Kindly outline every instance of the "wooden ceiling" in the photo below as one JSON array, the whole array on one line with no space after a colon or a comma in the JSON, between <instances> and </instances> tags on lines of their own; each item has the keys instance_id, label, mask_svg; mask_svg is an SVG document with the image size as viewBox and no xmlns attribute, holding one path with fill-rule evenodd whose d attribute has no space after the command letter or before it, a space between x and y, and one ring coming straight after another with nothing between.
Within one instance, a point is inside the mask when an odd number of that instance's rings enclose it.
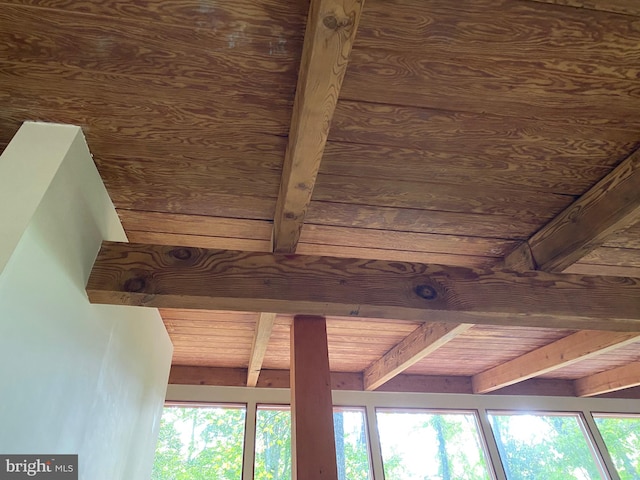
<instances>
[{"instance_id":1,"label":"wooden ceiling","mask_svg":"<svg viewBox=\"0 0 640 480\"><path fill-rule=\"evenodd\" d=\"M322 256L335 259L352 258L386 261L389 268L409 262L465 267L454 272L487 272L485 288L509 275L535 283L533 299L545 301L543 278L552 292L562 282L581 285L579 293L596 313L567 311L567 292L552 293L544 322L519 308L498 314L485 307L481 316L431 313L422 317L329 314L328 320L329 353L336 388L582 395L616 391L618 395L638 395L632 388L640 382L640 5L631 0L310 0L0 0L0 145L3 149L25 119L82 125L93 157L132 243ZM290 311L268 316L247 299L244 312L166 308L160 310L175 347L172 382L282 386L288 384ZM505 304L524 305L517 296Z\"/></svg>"}]
</instances>

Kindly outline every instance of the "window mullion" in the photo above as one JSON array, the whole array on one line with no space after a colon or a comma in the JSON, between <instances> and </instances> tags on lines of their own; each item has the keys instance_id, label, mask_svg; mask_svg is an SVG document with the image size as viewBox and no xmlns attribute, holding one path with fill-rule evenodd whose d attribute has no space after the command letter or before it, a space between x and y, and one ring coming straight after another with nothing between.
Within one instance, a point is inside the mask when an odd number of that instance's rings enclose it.
<instances>
[{"instance_id":1,"label":"window mullion","mask_svg":"<svg viewBox=\"0 0 640 480\"><path fill-rule=\"evenodd\" d=\"M582 413L583 421L586 432L585 432L591 441L595 451L596 456L608 475L609 479L614 480L620 480L620 477L610 455L603 438L592 416L591 412L583 411Z\"/></svg>"},{"instance_id":2,"label":"window mullion","mask_svg":"<svg viewBox=\"0 0 640 480\"><path fill-rule=\"evenodd\" d=\"M367 429L369 437L369 444L371 460L371 466L374 480L384 480L384 474L381 449L379 434L377 423L375 407L370 404L366 404L366 409Z\"/></svg>"},{"instance_id":3,"label":"window mullion","mask_svg":"<svg viewBox=\"0 0 640 480\"><path fill-rule=\"evenodd\" d=\"M492 470L496 480L507 480L505 471L501 459L495 438L489 422L486 409L480 408L478 411L478 417L480 432L487 448L488 459L492 466Z\"/></svg>"},{"instance_id":4,"label":"window mullion","mask_svg":"<svg viewBox=\"0 0 640 480\"><path fill-rule=\"evenodd\" d=\"M245 421L245 430L243 456L243 467L242 480L253 480L254 474L255 452L256 428L256 413L257 405L255 400L247 401Z\"/></svg>"}]
</instances>

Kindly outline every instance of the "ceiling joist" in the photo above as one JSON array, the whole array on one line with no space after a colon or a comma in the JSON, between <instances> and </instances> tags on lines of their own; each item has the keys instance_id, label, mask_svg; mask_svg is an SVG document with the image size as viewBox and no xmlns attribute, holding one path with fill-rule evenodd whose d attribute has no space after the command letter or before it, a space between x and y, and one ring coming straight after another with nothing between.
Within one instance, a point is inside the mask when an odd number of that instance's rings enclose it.
<instances>
[{"instance_id":1,"label":"ceiling joist","mask_svg":"<svg viewBox=\"0 0 640 480\"><path fill-rule=\"evenodd\" d=\"M252 387L256 387L266 351L275 319L276 314L262 312L257 321L252 344L247 376L247 386Z\"/></svg>"},{"instance_id":2,"label":"ceiling joist","mask_svg":"<svg viewBox=\"0 0 640 480\"><path fill-rule=\"evenodd\" d=\"M303 222L309 205L339 94L363 6L363 0L312 0L310 5L289 135L276 207L272 242L274 252L283 253L295 252Z\"/></svg>"},{"instance_id":3,"label":"ceiling joist","mask_svg":"<svg viewBox=\"0 0 640 480\"><path fill-rule=\"evenodd\" d=\"M623 331L640 331L640 278L617 281L609 277L596 277L538 272L515 273L511 271L442 266L413 263L296 255L276 255L268 253L231 251L181 247L104 242L86 287L90 300L96 303L211 310L264 311L283 313L463 323Z\"/></svg>"},{"instance_id":4,"label":"ceiling joist","mask_svg":"<svg viewBox=\"0 0 640 480\"><path fill-rule=\"evenodd\" d=\"M381 358L368 367L364 372L363 377L365 390L374 390L402 372L426 356L445 345L453 339L473 326L469 324L437 323L424 323L415 330L408 336L396 345Z\"/></svg>"},{"instance_id":5,"label":"ceiling joist","mask_svg":"<svg viewBox=\"0 0 640 480\"><path fill-rule=\"evenodd\" d=\"M586 359L593 357L638 341L638 334L628 333L593 331L581 331L530 352L505 363L473 376L472 380L474 393L487 393L561 368Z\"/></svg>"},{"instance_id":6,"label":"ceiling joist","mask_svg":"<svg viewBox=\"0 0 640 480\"><path fill-rule=\"evenodd\" d=\"M627 227L640 217L640 150L636 150L610 173L565 210L506 257L504 263L506 267L521 271L537 269L549 272L561 272L601 245L613 234Z\"/></svg>"},{"instance_id":7,"label":"ceiling joist","mask_svg":"<svg viewBox=\"0 0 640 480\"><path fill-rule=\"evenodd\" d=\"M640 385L640 362L633 362L616 368L582 378L575 381L575 390L577 396L586 397L622 390Z\"/></svg>"}]
</instances>

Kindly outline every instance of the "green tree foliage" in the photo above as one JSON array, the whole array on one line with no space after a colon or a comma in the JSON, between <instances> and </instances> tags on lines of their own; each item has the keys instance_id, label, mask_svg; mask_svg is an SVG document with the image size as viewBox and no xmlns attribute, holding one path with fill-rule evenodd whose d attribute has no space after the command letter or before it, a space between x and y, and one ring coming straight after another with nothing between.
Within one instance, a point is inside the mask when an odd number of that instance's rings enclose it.
<instances>
[{"instance_id":1,"label":"green tree foliage","mask_svg":"<svg viewBox=\"0 0 640 480\"><path fill-rule=\"evenodd\" d=\"M258 411L257 427L256 458L254 478L258 480L291 480L291 445L290 440L291 418L289 410L277 410L266 409ZM369 456L363 414L356 411L336 411L334 415L334 427L336 435L336 447L338 466L338 480L370 480ZM351 423L353 428L345 428L345 417ZM356 420L359 415L359 421Z\"/></svg>"},{"instance_id":2,"label":"green tree foliage","mask_svg":"<svg viewBox=\"0 0 640 480\"><path fill-rule=\"evenodd\" d=\"M601 479L601 475L594 459L593 453L588 444L576 416L546 415L489 415L497 445L508 480L538 480Z\"/></svg>"},{"instance_id":3,"label":"green tree foliage","mask_svg":"<svg viewBox=\"0 0 640 480\"><path fill-rule=\"evenodd\" d=\"M242 473L243 441L245 416L244 409L210 408L186 408L170 407L165 409L161 424L152 480L240 480ZM262 408L257 411L254 480L291 480L291 416L288 408ZM340 480L370 480L369 458L363 412L357 411L339 411L334 414L334 424L337 433L336 438Z\"/></svg>"},{"instance_id":4,"label":"green tree foliage","mask_svg":"<svg viewBox=\"0 0 640 480\"><path fill-rule=\"evenodd\" d=\"M640 480L640 417L627 417L615 418L607 416L596 417L595 421L602 436L615 466L620 476L621 480Z\"/></svg>"},{"instance_id":5,"label":"green tree foliage","mask_svg":"<svg viewBox=\"0 0 640 480\"><path fill-rule=\"evenodd\" d=\"M245 411L240 408L188 408L170 407L165 409L161 423L155 461L152 474L152 480L209 480L213 479L240 480L242 473L242 464Z\"/></svg>"},{"instance_id":6,"label":"green tree foliage","mask_svg":"<svg viewBox=\"0 0 640 480\"><path fill-rule=\"evenodd\" d=\"M381 414L390 416L387 426L380 431L383 450L385 478L389 480L482 480L490 478L484 453L481 447L475 417L471 414L458 413L444 414L434 414L421 412L411 413L397 413L391 412Z\"/></svg>"},{"instance_id":7,"label":"green tree foliage","mask_svg":"<svg viewBox=\"0 0 640 480\"><path fill-rule=\"evenodd\" d=\"M291 480L291 417L289 409L259 409L257 415L255 465L254 480Z\"/></svg>"}]
</instances>

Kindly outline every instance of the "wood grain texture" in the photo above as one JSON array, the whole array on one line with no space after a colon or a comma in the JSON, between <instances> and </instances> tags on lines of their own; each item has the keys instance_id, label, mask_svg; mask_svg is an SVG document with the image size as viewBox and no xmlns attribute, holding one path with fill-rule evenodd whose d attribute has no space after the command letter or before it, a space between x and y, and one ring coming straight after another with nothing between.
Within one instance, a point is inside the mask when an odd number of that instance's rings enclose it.
<instances>
[{"instance_id":1,"label":"wood grain texture","mask_svg":"<svg viewBox=\"0 0 640 480\"><path fill-rule=\"evenodd\" d=\"M486 238L450 235L428 234L370 229L364 229L305 224L302 230L300 241L302 243L397 250L417 251L463 255L473 255L491 257L503 257L516 243L497 238Z\"/></svg>"},{"instance_id":2,"label":"wood grain texture","mask_svg":"<svg viewBox=\"0 0 640 480\"><path fill-rule=\"evenodd\" d=\"M583 257L580 261L581 263L622 266L635 267L640 268L640 249L605 247L599 247Z\"/></svg>"},{"instance_id":3,"label":"wood grain texture","mask_svg":"<svg viewBox=\"0 0 640 480\"><path fill-rule=\"evenodd\" d=\"M266 351L276 315L272 313L265 313L261 313L257 322L253 339L251 350L251 354L248 367L247 382L247 387L256 387Z\"/></svg>"},{"instance_id":4,"label":"wood grain texture","mask_svg":"<svg viewBox=\"0 0 640 480\"><path fill-rule=\"evenodd\" d=\"M302 38L300 27L304 26L308 5L304 0L294 0L283 4L276 0L263 0L255 1L239 0L229 4L218 1L211 1L204 4L197 0L164 0L160 2L152 0L140 0L133 3L126 0L106 0L99 2L76 0L11 0L10 4L16 4L50 10L59 10L69 14L88 14L122 20L126 19L141 23L177 25L194 29L206 29L217 34L220 38L234 38L241 40L257 37L272 38L284 37L297 33Z\"/></svg>"},{"instance_id":5,"label":"wood grain texture","mask_svg":"<svg viewBox=\"0 0 640 480\"><path fill-rule=\"evenodd\" d=\"M335 439L333 423L333 407L326 330L326 321L323 317L303 316L295 316L291 328L291 427L292 478L300 480L338 480Z\"/></svg>"},{"instance_id":6,"label":"wood grain texture","mask_svg":"<svg viewBox=\"0 0 640 480\"><path fill-rule=\"evenodd\" d=\"M636 221L625 229L623 229L611 235L603 245L607 247L612 247L636 249L640 249L640 221Z\"/></svg>"},{"instance_id":7,"label":"wood grain texture","mask_svg":"<svg viewBox=\"0 0 640 480\"><path fill-rule=\"evenodd\" d=\"M289 134L289 140L283 166L282 176L274 220L273 251L283 253L295 252L300 232L313 191L329 130L362 10L363 0L312 0L310 6Z\"/></svg>"},{"instance_id":8,"label":"wood grain texture","mask_svg":"<svg viewBox=\"0 0 640 480\"><path fill-rule=\"evenodd\" d=\"M365 390L374 390L436 350L440 348L473 326L469 324L440 324L424 323L377 361L368 367L363 373Z\"/></svg>"},{"instance_id":9,"label":"wood grain texture","mask_svg":"<svg viewBox=\"0 0 640 480\"><path fill-rule=\"evenodd\" d=\"M568 124L561 127L552 123L520 118L446 110L440 110L342 100L338 103L321 172L385 179L385 174L401 175L403 180L433 181L432 175L443 175L449 172L448 183L469 182L477 184L485 183L504 186L508 181L526 188L570 194L581 194L607 173L605 166L613 166L624 158L637 144L637 134L632 131ZM493 168L499 176L496 180L482 168ZM324 164L332 159L332 154L341 154L337 162ZM351 165L352 158L359 161L367 165ZM388 161L394 166L393 171L389 168ZM463 177L456 180L454 173ZM466 167L471 170L465 175ZM372 161L380 158L380 163Z\"/></svg>"},{"instance_id":10,"label":"wood grain texture","mask_svg":"<svg viewBox=\"0 0 640 480\"><path fill-rule=\"evenodd\" d=\"M152 231L179 234L238 238L258 240L269 240L271 229L271 223L266 221L218 217L210 217L199 215L180 215L146 211L124 210L119 210L118 215L123 225L125 230Z\"/></svg>"},{"instance_id":11,"label":"wood grain texture","mask_svg":"<svg viewBox=\"0 0 640 480\"><path fill-rule=\"evenodd\" d=\"M565 367L543 376L548 378L571 379L576 379L619 367L629 363L640 361L640 343L636 342L585 360Z\"/></svg>"},{"instance_id":12,"label":"wood grain texture","mask_svg":"<svg viewBox=\"0 0 640 480\"><path fill-rule=\"evenodd\" d=\"M598 275L620 277L625 277L640 278L640 268L636 267L618 266L603 265L597 264L597 265L582 263L577 263L564 270L564 273L578 274L581 275Z\"/></svg>"},{"instance_id":13,"label":"wood grain texture","mask_svg":"<svg viewBox=\"0 0 640 480\"><path fill-rule=\"evenodd\" d=\"M577 395L581 397L588 397L602 394L633 387L640 385L640 362L635 362L617 368L581 378L575 381L575 387Z\"/></svg>"},{"instance_id":14,"label":"wood grain texture","mask_svg":"<svg viewBox=\"0 0 640 480\"><path fill-rule=\"evenodd\" d=\"M461 323L494 323L500 319L523 325L540 318L545 327L549 317L556 317L556 328L575 328L576 322L582 322L585 328L608 330L618 322L634 329L640 325L640 285L638 280L551 274L540 272L515 273L509 271L473 269L422 264L294 255L282 256L268 254L104 242L86 287L91 302L182 308L265 311L297 314L334 315L428 321L435 314L475 318Z\"/></svg>"},{"instance_id":15,"label":"wood grain texture","mask_svg":"<svg viewBox=\"0 0 640 480\"><path fill-rule=\"evenodd\" d=\"M564 74L537 69L535 62L522 67L509 60L501 64L495 60L478 63L477 56L460 54L452 57L450 52L433 52L427 57L411 52L410 47L399 53L382 50L364 49L359 46L353 52L348 75L344 78L343 99L349 100L374 102L439 109L452 109L478 113L486 112L496 115L510 116L573 124L600 125L604 128L637 128L640 124L635 109L640 100L637 81L622 79L605 79L578 74ZM521 63L526 63L526 58L522 58Z\"/></svg>"},{"instance_id":16,"label":"wood grain texture","mask_svg":"<svg viewBox=\"0 0 640 480\"><path fill-rule=\"evenodd\" d=\"M622 276L640 278L640 249L632 248L606 247L599 247L565 270L566 273L573 273L603 275Z\"/></svg>"},{"instance_id":17,"label":"wood grain texture","mask_svg":"<svg viewBox=\"0 0 640 480\"><path fill-rule=\"evenodd\" d=\"M640 16L640 5L634 0L530 0L538 2L585 9L602 11L634 16Z\"/></svg>"},{"instance_id":18,"label":"wood grain texture","mask_svg":"<svg viewBox=\"0 0 640 480\"><path fill-rule=\"evenodd\" d=\"M490 188L476 187L462 190L459 185L449 185L440 183L401 181L389 179L380 180L371 178L364 181L357 178L319 174L314 193L314 201L320 201L410 209L433 210L444 212L470 213L524 217L539 221L559 213L573 202L573 196L551 194L541 195L537 192L529 192L521 190L494 187Z\"/></svg>"},{"instance_id":19,"label":"wood grain texture","mask_svg":"<svg viewBox=\"0 0 640 480\"><path fill-rule=\"evenodd\" d=\"M190 235L130 230L127 233L128 241L135 243L149 243L163 245L178 245L190 247L217 249L226 249L259 252L271 252L271 242L267 240L241 239L236 238Z\"/></svg>"},{"instance_id":20,"label":"wood grain texture","mask_svg":"<svg viewBox=\"0 0 640 480\"><path fill-rule=\"evenodd\" d=\"M610 235L630 225L640 217L640 151L635 151L609 174L528 240L537 269L552 272L561 272L599 246L603 244Z\"/></svg>"},{"instance_id":21,"label":"wood grain texture","mask_svg":"<svg viewBox=\"0 0 640 480\"><path fill-rule=\"evenodd\" d=\"M553 217L550 217L546 222L529 218L500 215L431 211L415 209L383 207L353 204L343 204L313 200L310 205L306 220L307 224L337 226L422 233L431 233L495 238L498 231L501 238L512 240L525 240Z\"/></svg>"},{"instance_id":22,"label":"wood grain texture","mask_svg":"<svg viewBox=\"0 0 640 480\"><path fill-rule=\"evenodd\" d=\"M482 62L486 58L510 60L515 67L520 62L536 62L538 69L543 68L553 71L619 78L637 79L639 54L635 48L639 34L634 24L635 19L613 14L514 0L476 0L462 4L438 0L423 2L412 0L373 0L368 3L357 45L360 48L417 52L428 58L429 52L448 52L451 58L457 58L461 55L471 55Z\"/></svg>"},{"instance_id":23,"label":"wood grain texture","mask_svg":"<svg viewBox=\"0 0 640 480\"><path fill-rule=\"evenodd\" d=\"M446 142L440 140L438 149L433 148L419 149L398 146L328 141L319 173L357 177L365 181L370 178L463 185L468 188L483 187L515 188L573 195L581 195L612 169L607 164L615 165L626 156L628 150L610 156L601 152L599 148L578 157L568 153L563 155L558 151L537 154L531 150L512 145L508 139L495 139L493 145L485 150L471 149L459 137ZM389 125L387 130L391 136L401 128ZM338 128L334 121L333 132ZM394 135L403 138L402 132Z\"/></svg>"},{"instance_id":24,"label":"wood grain texture","mask_svg":"<svg viewBox=\"0 0 640 480\"><path fill-rule=\"evenodd\" d=\"M461 334L439 349L407 369L404 373L414 375L444 375L471 376L506 362L574 333L574 330L564 330L552 328L532 328L484 325L475 325L474 327Z\"/></svg>"},{"instance_id":25,"label":"wood grain texture","mask_svg":"<svg viewBox=\"0 0 640 480\"><path fill-rule=\"evenodd\" d=\"M638 341L638 335L633 333L606 332L596 331L581 331L481 373L473 376L473 387L474 393L487 393L551 371L612 350Z\"/></svg>"},{"instance_id":26,"label":"wood grain texture","mask_svg":"<svg viewBox=\"0 0 640 480\"><path fill-rule=\"evenodd\" d=\"M278 35L252 35L246 32L225 36L209 28L197 28L172 24L159 25L134 19L121 18L116 22L95 15L76 14L54 9L28 8L5 4L2 9L3 37L13 41L0 47L6 61L34 62L41 57L44 65L75 67L107 73L144 75L155 74L170 76L175 79L190 79L196 83L209 78L219 79L225 84L229 84L237 67L266 75L288 72L287 78L295 77L301 44L301 29L294 30L281 19L273 19L270 23L288 27ZM267 85L266 89L292 89L292 85ZM229 68L229 76L224 75L224 70L206 72L207 67ZM240 82L256 81L254 79L237 77ZM231 9L225 8L227 15L232 16Z\"/></svg>"},{"instance_id":27,"label":"wood grain texture","mask_svg":"<svg viewBox=\"0 0 640 480\"><path fill-rule=\"evenodd\" d=\"M569 124L561 128L553 123L544 123L523 117L507 117L499 115L440 109L421 108L388 104L351 101L343 99L338 102L329 138L333 141L370 145L393 146L446 153L464 154L465 150L484 155L508 156L515 155L515 160L527 158L533 161L552 158L584 164L611 164L607 157L624 155L638 142L637 134L629 130Z\"/></svg>"},{"instance_id":28,"label":"wood grain texture","mask_svg":"<svg viewBox=\"0 0 640 480\"><path fill-rule=\"evenodd\" d=\"M3 69L11 78L5 80L10 86L3 89L7 99L3 122L16 125L27 119L51 122L80 124L91 137L98 139L91 144L92 151L98 151L95 146L115 144L124 137L135 143L130 151L119 156L151 155L152 147L173 146L172 156L181 153L189 157L206 158L211 156L211 151L201 155L202 147L246 139L238 149L265 141L265 135L286 135L290 105L276 100L269 110L266 98L254 98L243 92L202 96L206 94L181 84L146 89L149 95L141 98L130 94L144 82L133 77L116 81L109 75L59 70L39 70L30 66L4 65ZM59 83L47 88L40 80L51 75L58 77ZM218 134L215 138L204 136L207 127L216 129ZM96 84L108 83L113 86L102 89L98 95L94 93ZM177 144L190 148L182 152L176 149ZM268 138L273 143L279 143L283 140ZM244 129L244 135L238 131L239 126ZM164 118L166 122L160 123L158 118ZM105 149L105 156L113 151ZM113 150L123 150L122 145ZM239 152L230 156L240 157ZM121 88L127 92L118 93ZM164 158L155 154L154 158Z\"/></svg>"},{"instance_id":29,"label":"wood grain texture","mask_svg":"<svg viewBox=\"0 0 640 480\"><path fill-rule=\"evenodd\" d=\"M638 119L631 106L637 104L638 54L636 48L640 35L634 25L634 18L594 11L512 0L496 2L487 0L452 4L445 1L394 0L390 2L375 0L369 3L364 15L363 24L343 88L343 98L399 105L410 105L480 113L486 112L513 117L527 117L558 124L560 128L567 124L588 124L636 130Z\"/></svg>"},{"instance_id":30,"label":"wood grain texture","mask_svg":"<svg viewBox=\"0 0 640 480\"><path fill-rule=\"evenodd\" d=\"M497 258L492 257L461 255L414 251L404 251L369 248L299 243L296 252L302 255L331 256L346 258L358 258L376 260L410 262L443 264L453 266L483 268L495 266L498 262ZM263 251L261 250L251 250L254 251Z\"/></svg>"}]
</instances>

